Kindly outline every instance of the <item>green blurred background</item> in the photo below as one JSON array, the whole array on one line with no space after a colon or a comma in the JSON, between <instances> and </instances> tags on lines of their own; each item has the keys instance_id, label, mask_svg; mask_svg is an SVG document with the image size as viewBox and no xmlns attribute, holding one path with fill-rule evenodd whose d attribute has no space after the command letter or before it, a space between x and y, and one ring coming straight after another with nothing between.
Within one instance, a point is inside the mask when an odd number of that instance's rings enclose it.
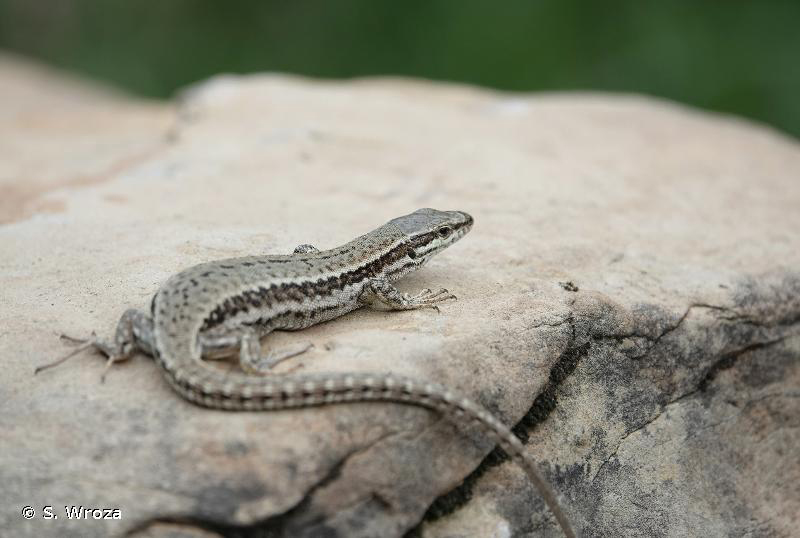
<instances>
[{"instance_id":1,"label":"green blurred background","mask_svg":"<svg viewBox=\"0 0 800 538\"><path fill-rule=\"evenodd\" d=\"M170 0L0 0L0 46L84 75L100 79L145 96L168 97L179 87L220 72L280 71L322 77L345 77L394 74L466 82L508 90L602 90L647 93L718 111L731 112L766 122L800 137L800 0L686 0L636 1L512 0L502 1L450 0L369 1L365 0L232 1Z\"/></svg>"}]
</instances>

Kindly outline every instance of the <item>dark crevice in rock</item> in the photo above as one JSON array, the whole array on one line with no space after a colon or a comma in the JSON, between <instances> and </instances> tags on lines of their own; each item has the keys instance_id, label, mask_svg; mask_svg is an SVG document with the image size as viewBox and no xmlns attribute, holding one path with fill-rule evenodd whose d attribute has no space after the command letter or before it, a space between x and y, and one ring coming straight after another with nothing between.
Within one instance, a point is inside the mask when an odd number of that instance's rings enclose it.
<instances>
[{"instance_id":1,"label":"dark crevice in rock","mask_svg":"<svg viewBox=\"0 0 800 538\"><path fill-rule=\"evenodd\" d=\"M711 383L721 371L729 369L734 366L739 357L749 352L768 347L784 341L785 337L781 337L776 339L764 342L756 343L747 346L724 355L710 366L701 380L695 392L698 391L705 392Z\"/></svg>"},{"instance_id":2,"label":"dark crevice in rock","mask_svg":"<svg viewBox=\"0 0 800 538\"><path fill-rule=\"evenodd\" d=\"M676 322L655 336L646 333L633 331L628 333L612 334L590 334L590 338L595 341L611 340L617 342L621 342L629 338L641 338L648 342L646 349L641 354L629 355L633 359L645 359L661 340L681 327L694 309L705 309L728 313L728 315L721 315L717 318L723 321L766 329L785 328L800 323L800 315L796 314L773 322L765 322L754 318L729 307L703 303L692 303L676 321Z\"/></svg>"},{"instance_id":3,"label":"dark crevice in rock","mask_svg":"<svg viewBox=\"0 0 800 538\"><path fill-rule=\"evenodd\" d=\"M645 350L640 354L631 356L632 359L643 359L667 336L680 328L694 309L700 308L719 311L732 311L730 308L703 303L694 303L689 305L682 315L678 318L676 322L655 336L634 331L628 334L622 334L600 335L592 336L596 340L611 339L619 342L627 338L641 338L647 341L649 344ZM731 320L737 319L742 316L735 312L735 317L731 317Z\"/></svg>"},{"instance_id":4,"label":"dark crevice in rock","mask_svg":"<svg viewBox=\"0 0 800 538\"><path fill-rule=\"evenodd\" d=\"M601 342L609 340L620 344L627 339L638 338L645 340L647 344L646 348L639 354L628 355L630 358L638 360L646 357L664 337L679 329L689 316L693 309L698 308L704 308L716 310L728 310L724 307L700 303L696 303L688 306L688 307L675 323L668 327L658 334L654 336L648 333L635 331L623 333L595 333L589 332L589 336L593 342Z\"/></svg>"},{"instance_id":5,"label":"dark crevice in rock","mask_svg":"<svg viewBox=\"0 0 800 538\"><path fill-rule=\"evenodd\" d=\"M358 450L350 453L334 465L320 481L310 488L299 502L287 511L251 525L235 525L194 516L186 516L164 517L153 519L129 532L128 536L134 536L151 526L164 523L173 524L178 524L216 533L227 538L282 538L289 535L289 523L294 516L307 510L311 503L315 492L338 478L345 463ZM335 530L318 528L323 516L319 516L314 520L310 520L306 522L308 526L317 528L319 533L314 536L336 536Z\"/></svg>"},{"instance_id":6,"label":"dark crevice in rock","mask_svg":"<svg viewBox=\"0 0 800 538\"><path fill-rule=\"evenodd\" d=\"M178 524L216 533L227 538L281 538L298 536L297 529L302 528L303 536L335 538L338 534L336 530L325 525L326 514L320 513L314 514L309 510L315 493L340 478L342 470L353 457L366 451L388 438L399 433L392 431L378 437L371 441L365 446L351 450L332 466L320 480L308 489L303 497L292 507L285 511L249 525L236 525L196 516L167 516L152 519L130 530L126 535L134 536L154 525L163 524ZM391 508L391 504L377 493L372 491L370 498L387 508ZM302 518L302 523L298 525L298 518Z\"/></svg>"},{"instance_id":7,"label":"dark crevice in rock","mask_svg":"<svg viewBox=\"0 0 800 538\"><path fill-rule=\"evenodd\" d=\"M616 456L620 448L629 436L647 427L661 417L667 408L683 401L693 396L699 392L706 392L713 381L720 372L734 367L740 357L750 352L770 347L784 341L786 337L780 337L770 341L754 343L723 355L710 366L701 378L696 387L664 403L657 413L641 424L621 436L614 449L598 468L592 479L593 480L600 475L603 470Z\"/></svg>"},{"instance_id":8,"label":"dark crevice in rock","mask_svg":"<svg viewBox=\"0 0 800 538\"><path fill-rule=\"evenodd\" d=\"M226 538L257 538L263 536L255 534L249 528L226 524L191 516L176 516L172 517L161 517L152 519L127 531L125 535L134 538L141 535L146 535L154 529L164 526L174 526L183 527L187 529L195 529L217 534Z\"/></svg>"},{"instance_id":9,"label":"dark crevice in rock","mask_svg":"<svg viewBox=\"0 0 800 538\"><path fill-rule=\"evenodd\" d=\"M588 355L591 343L587 342L575 346L575 329L572 316L567 319L572 328L572 342L562 354L551 370L548 381L526 414L511 430L525 443L536 426L545 420L556 407L558 387L574 370L582 358ZM498 447L494 449L458 487L436 499L431 505L423 517L422 521L434 521L455 511L470 500L476 483L488 470L508 460L508 456ZM414 538L420 536L422 525L418 525L406 533L405 538Z\"/></svg>"},{"instance_id":10,"label":"dark crevice in rock","mask_svg":"<svg viewBox=\"0 0 800 538\"><path fill-rule=\"evenodd\" d=\"M539 424L545 420L555 408L557 404L557 389L561 384L574 370L581 359L587 355L591 346L591 342L585 342L584 344L568 348L562 355L551 371L548 381L544 388L526 414L512 430L523 442L527 442L531 432Z\"/></svg>"}]
</instances>

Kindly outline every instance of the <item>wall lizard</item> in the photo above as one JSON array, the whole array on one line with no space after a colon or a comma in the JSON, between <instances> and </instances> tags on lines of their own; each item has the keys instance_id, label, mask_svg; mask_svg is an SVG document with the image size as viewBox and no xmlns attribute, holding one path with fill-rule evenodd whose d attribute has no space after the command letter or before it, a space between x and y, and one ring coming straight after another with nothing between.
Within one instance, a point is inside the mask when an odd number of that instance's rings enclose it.
<instances>
[{"instance_id":1,"label":"wall lizard","mask_svg":"<svg viewBox=\"0 0 800 538\"><path fill-rule=\"evenodd\" d=\"M200 406L230 410L260 411L323 405L344 402L389 401L435 409L456 422L476 423L521 465L568 537L575 535L555 495L518 438L508 428L478 404L442 386L392 374L351 373L267 375L277 363L305 351L308 347L263 352L260 340L273 330L298 330L342 315L363 306L384 310L438 309L437 303L456 298L445 289L434 291L427 289L413 295L400 292L390 283L424 265L431 257L463 237L472 227L473 217L463 212L422 209L392 220L373 231L339 247L323 252L310 245L301 245L291 254L241 257L199 264L170 277L153 297L149 313L132 309L125 311L119 322L112 343L92 337L60 360L37 368L36 372L60 363L84 349L95 347L108 357L106 370L116 362L130 358L137 350L152 356L171 386L183 397ZM247 373L224 373L201 359L232 355L238 351L240 367Z\"/></svg>"}]
</instances>

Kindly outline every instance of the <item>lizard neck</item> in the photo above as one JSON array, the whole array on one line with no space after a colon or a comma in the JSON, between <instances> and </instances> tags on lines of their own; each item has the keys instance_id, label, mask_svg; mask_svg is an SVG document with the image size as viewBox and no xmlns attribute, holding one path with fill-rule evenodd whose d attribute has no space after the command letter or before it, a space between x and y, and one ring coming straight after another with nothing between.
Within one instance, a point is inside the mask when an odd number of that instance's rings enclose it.
<instances>
[{"instance_id":1,"label":"lizard neck","mask_svg":"<svg viewBox=\"0 0 800 538\"><path fill-rule=\"evenodd\" d=\"M420 267L424 261L417 258L412 250L411 240L390 223L340 246L329 250L303 255L306 258L297 258L308 265L319 267L320 262L325 261L324 269L333 274L329 276L338 276L340 281L346 285L362 284L368 280L375 278L383 278L394 280Z\"/></svg>"}]
</instances>

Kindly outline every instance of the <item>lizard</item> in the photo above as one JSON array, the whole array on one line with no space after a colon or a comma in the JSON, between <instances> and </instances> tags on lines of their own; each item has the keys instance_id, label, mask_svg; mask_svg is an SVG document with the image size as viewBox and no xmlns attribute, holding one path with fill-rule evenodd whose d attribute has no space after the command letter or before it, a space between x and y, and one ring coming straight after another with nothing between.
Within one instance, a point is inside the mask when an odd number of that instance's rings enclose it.
<instances>
[{"instance_id":1,"label":"lizard","mask_svg":"<svg viewBox=\"0 0 800 538\"><path fill-rule=\"evenodd\" d=\"M153 296L149 312L133 309L125 310L118 323L113 340L67 338L82 344L66 356L36 369L35 373L62 362L85 349L95 348L108 357L103 377L112 364L128 359L138 351L150 355L161 369L168 383L179 395L199 406L226 410L259 411L326 405L343 402L389 401L432 409L459 423L478 426L520 464L544 500L566 537L576 536L553 491L518 438L502 422L477 403L441 385L392 374L354 373L269 375L276 364L306 351L310 345L280 350L264 350L260 340L274 330L298 330L334 318L363 306L380 310L437 309L440 302L456 298L446 289L425 289L414 295L398 291L391 283L424 265L435 255L469 233L474 219L466 212L425 208L391 220L382 226L339 247L322 251L309 244L299 245L291 255L248 256L202 263L171 276ZM233 355L237 352L242 373L224 373L203 360Z\"/></svg>"}]
</instances>

